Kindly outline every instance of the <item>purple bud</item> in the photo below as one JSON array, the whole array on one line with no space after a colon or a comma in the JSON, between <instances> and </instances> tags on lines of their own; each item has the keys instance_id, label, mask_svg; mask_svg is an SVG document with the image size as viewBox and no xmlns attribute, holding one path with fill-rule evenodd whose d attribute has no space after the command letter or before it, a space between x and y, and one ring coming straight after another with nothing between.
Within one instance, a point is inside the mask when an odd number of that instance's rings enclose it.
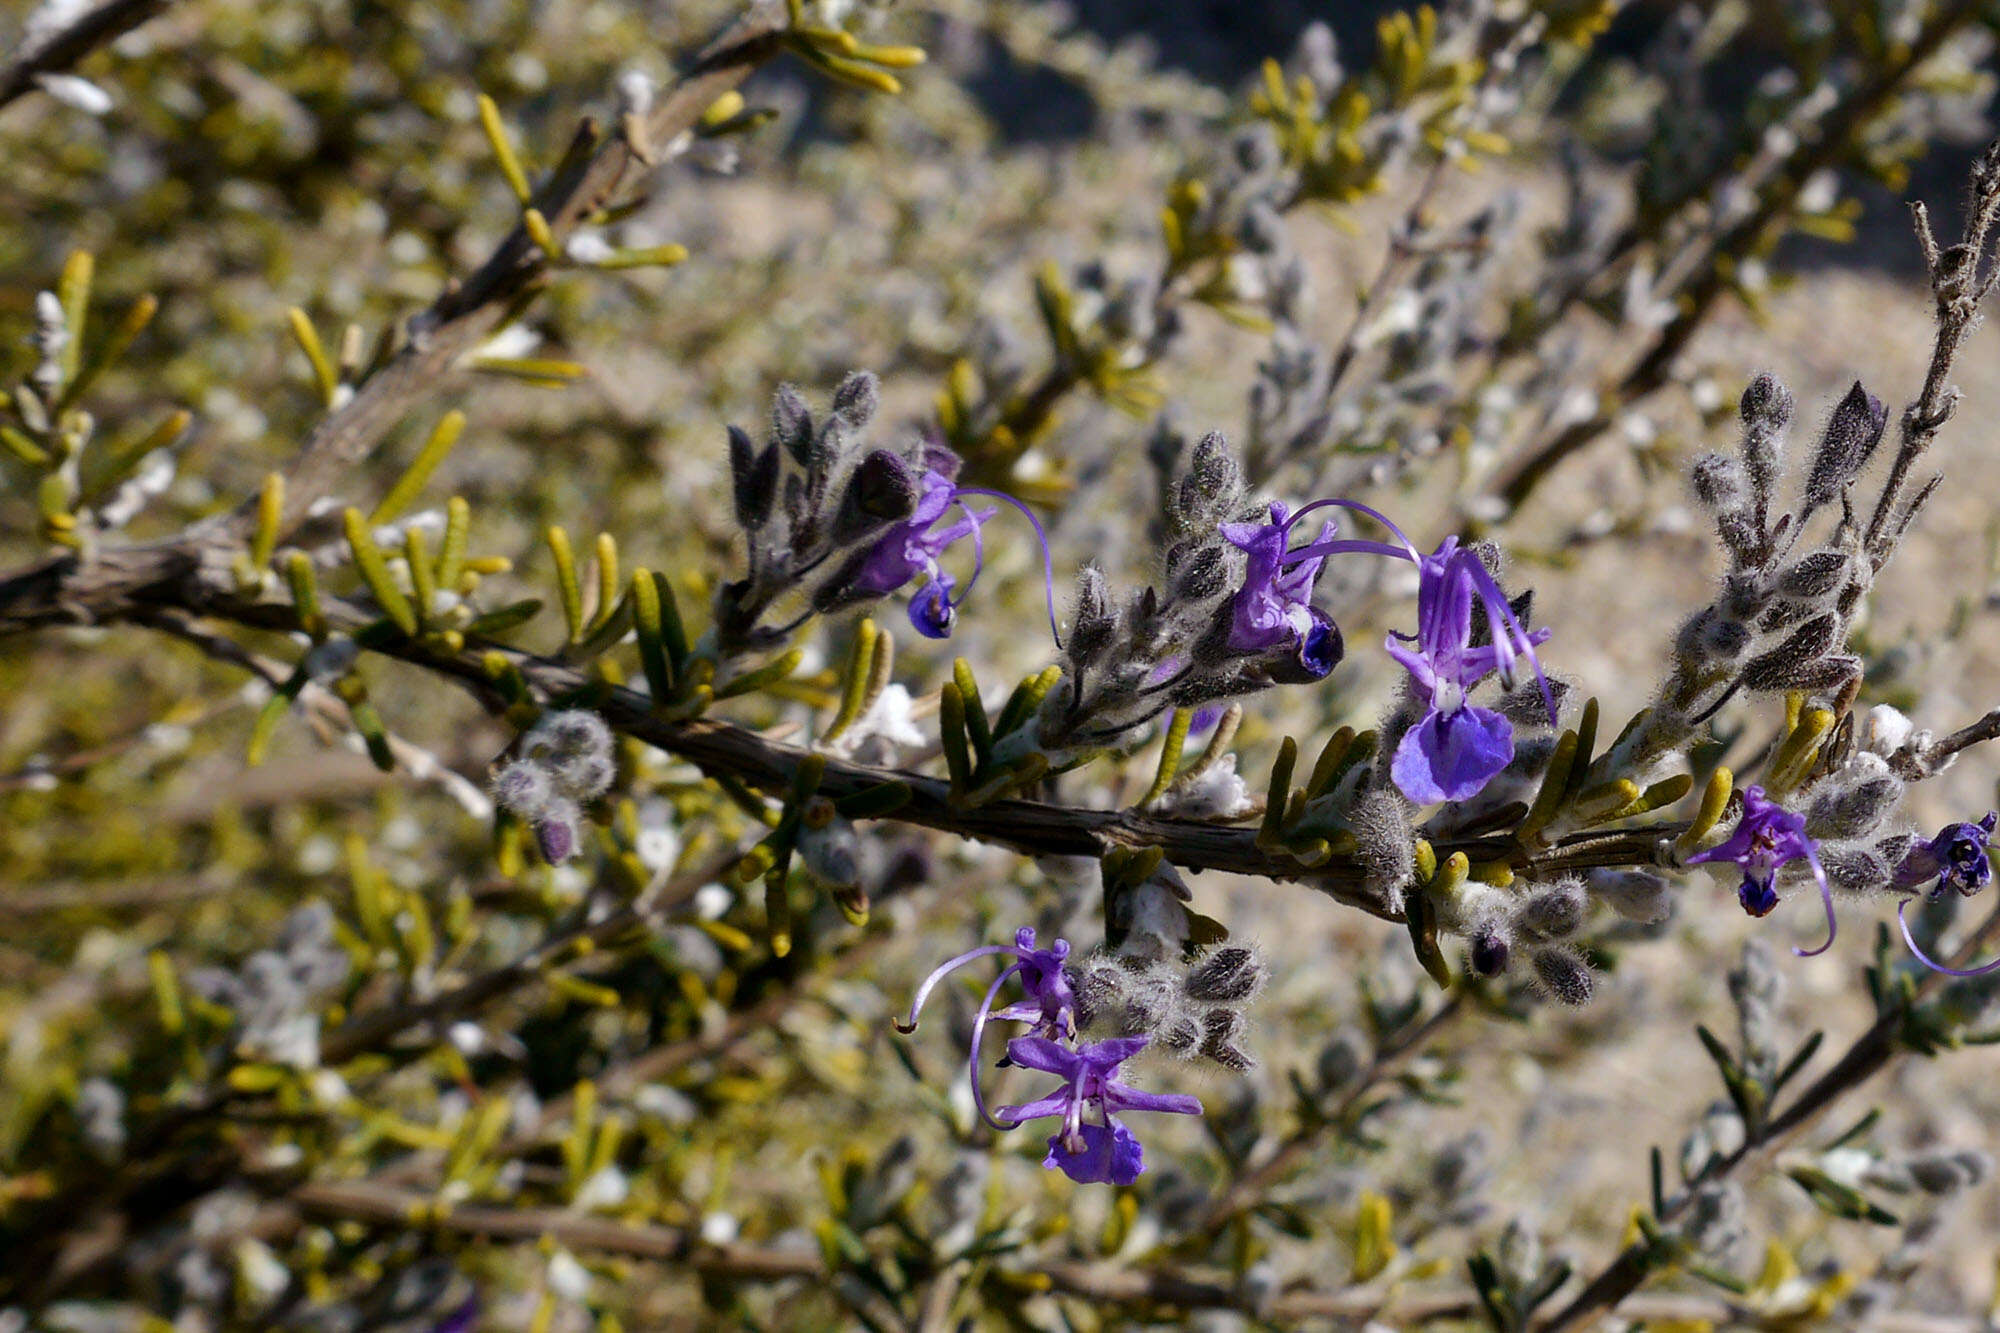
<instances>
[{"instance_id":1,"label":"purple bud","mask_svg":"<svg viewBox=\"0 0 2000 1333\"><path fill-rule=\"evenodd\" d=\"M556 802L547 814L533 822L533 829L541 857L551 865L561 865L577 852L576 810L566 802Z\"/></svg>"},{"instance_id":2,"label":"purple bud","mask_svg":"<svg viewBox=\"0 0 2000 1333\"><path fill-rule=\"evenodd\" d=\"M1470 959L1473 969L1482 976L1491 977L1498 976L1506 970L1511 950L1509 942L1503 934L1496 929L1488 928L1475 934L1471 939Z\"/></svg>"},{"instance_id":3,"label":"purple bud","mask_svg":"<svg viewBox=\"0 0 2000 1333\"><path fill-rule=\"evenodd\" d=\"M867 536L888 524L909 518L916 506L919 495L917 476L905 460L889 450L875 450L867 454L855 468L848 483L834 527L833 538L836 544L845 545Z\"/></svg>"}]
</instances>

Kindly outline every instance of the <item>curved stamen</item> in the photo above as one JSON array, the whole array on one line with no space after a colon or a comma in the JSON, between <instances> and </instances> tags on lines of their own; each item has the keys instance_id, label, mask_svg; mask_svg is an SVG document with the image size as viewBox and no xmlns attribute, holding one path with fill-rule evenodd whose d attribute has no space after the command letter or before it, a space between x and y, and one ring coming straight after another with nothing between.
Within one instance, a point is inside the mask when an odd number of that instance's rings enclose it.
<instances>
[{"instance_id":1,"label":"curved stamen","mask_svg":"<svg viewBox=\"0 0 2000 1333\"><path fill-rule=\"evenodd\" d=\"M1283 526L1288 532L1290 527L1308 514L1325 507L1340 507L1368 516L1386 528L1405 549L1400 554L1415 563L1420 561L1421 557L1414 545L1396 524L1385 515L1374 509L1358 502L1336 497L1330 497L1312 502L1289 516Z\"/></svg>"},{"instance_id":2,"label":"curved stamen","mask_svg":"<svg viewBox=\"0 0 2000 1333\"><path fill-rule=\"evenodd\" d=\"M2000 969L2000 957L1978 967L1969 969L1956 969L1939 963L1926 954L1915 941L1906 919L1906 910L1911 900L1907 898L1898 904L1897 915L1903 938L1910 952L1924 965L1934 971L1949 976L1961 978L1977 977Z\"/></svg>"},{"instance_id":3,"label":"curved stamen","mask_svg":"<svg viewBox=\"0 0 2000 1333\"><path fill-rule=\"evenodd\" d=\"M1399 559L1407 559L1408 555L1403 549L1389 544L1365 539L1329 539L1287 552L1285 559L1288 564L1312 557L1346 553L1364 553L1381 555Z\"/></svg>"},{"instance_id":4,"label":"curved stamen","mask_svg":"<svg viewBox=\"0 0 2000 1333\"><path fill-rule=\"evenodd\" d=\"M961 500L957 503L971 525L970 535L973 543L975 556L974 567L957 599L947 599L947 604L955 609L969 595L983 570L984 558L984 549L982 521L969 506Z\"/></svg>"},{"instance_id":5,"label":"curved stamen","mask_svg":"<svg viewBox=\"0 0 2000 1333\"><path fill-rule=\"evenodd\" d=\"M1011 977L1021 970L1021 965L1017 962L1000 972L988 989L974 1018L971 1034L968 1070L972 1093L977 1113L985 1123L997 1129L1005 1130L1014 1127L998 1121L987 1108L981 1084L980 1056L982 1036L994 1002L1002 985Z\"/></svg>"},{"instance_id":6,"label":"curved stamen","mask_svg":"<svg viewBox=\"0 0 2000 1333\"><path fill-rule=\"evenodd\" d=\"M1815 957L1825 952L1833 945L1837 930L1837 919L1829 882L1817 853L1808 849L1806 856L1815 876L1825 909L1829 931L1826 941L1816 949L1807 950L1794 946L1792 950L1797 957Z\"/></svg>"},{"instance_id":7,"label":"curved stamen","mask_svg":"<svg viewBox=\"0 0 2000 1333\"><path fill-rule=\"evenodd\" d=\"M1044 527L1038 517L1022 501L1004 492L983 488L954 488L957 496L974 495L997 499L1014 507L1028 519L1032 526L1044 556L1045 590L1048 616L1057 648L1063 648L1054 602L1052 554Z\"/></svg>"},{"instance_id":8,"label":"curved stamen","mask_svg":"<svg viewBox=\"0 0 2000 1333\"><path fill-rule=\"evenodd\" d=\"M946 975L963 965L978 958L998 954L1006 954L1018 959L1019 953L1013 945L996 944L979 947L948 960L938 966L923 982L915 994L906 1020L891 1020L897 1031L906 1035L916 1031L919 1014L931 993Z\"/></svg>"},{"instance_id":9,"label":"curved stamen","mask_svg":"<svg viewBox=\"0 0 2000 1333\"><path fill-rule=\"evenodd\" d=\"M1516 616L1497 582L1476 555L1471 555L1469 571L1489 617L1499 615L1506 629L1516 636L1521 654L1527 657L1533 667L1552 724L1557 715L1552 695L1531 638ZM1501 641L1497 628L1494 634L1496 645Z\"/></svg>"}]
</instances>

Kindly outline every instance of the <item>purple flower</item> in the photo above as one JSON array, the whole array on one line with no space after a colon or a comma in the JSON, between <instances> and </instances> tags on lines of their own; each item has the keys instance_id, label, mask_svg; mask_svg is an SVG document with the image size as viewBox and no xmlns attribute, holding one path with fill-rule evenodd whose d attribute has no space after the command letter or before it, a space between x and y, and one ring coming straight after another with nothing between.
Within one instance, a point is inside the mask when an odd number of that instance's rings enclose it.
<instances>
[{"instance_id":1,"label":"purple flower","mask_svg":"<svg viewBox=\"0 0 2000 1333\"><path fill-rule=\"evenodd\" d=\"M1829 929L1827 941L1812 951L1794 947L1793 952L1800 957L1817 956L1831 946L1838 928L1828 880L1819 860L1816 842L1805 833L1805 818L1766 798L1762 787L1753 785L1743 789L1743 812L1733 833L1722 843L1686 859L1686 864L1732 863L1744 873L1738 897L1746 913L1759 918L1772 912L1778 901L1775 885L1777 869L1795 860L1805 860L1816 878L1824 905Z\"/></svg>"},{"instance_id":2,"label":"purple flower","mask_svg":"<svg viewBox=\"0 0 2000 1333\"><path fill-rule=\"evenodd\" d=\"M1947 887L1954 887L1963 896L1975 895L1992 880L1993 872L1988 853L1989 840L2000 818L2000 812L1991 812L1977 823L1961 822L1945 826L1934 839L1913 849L1898 869L1896 882L1907 887L1937 874L1938 879L1929 896L1934 898L1943 894ZM1972 969L1954 969L1936 962L1917 945L1907 922L1908 898L1898 905L1899 924L1907 947L1920 962L1933 970L1956 977L1980 976L2000 968L2000 958Z\"/></svg>"},{"instance_id":3,"label":"purple flower","mask_svg":"<svg viewBox=\"0 0 2000 1333\"><path fill-rule=\"evenodd\" d=\"M991 1019L1032 1023L1031 1034L1044 1039L1075 1039L1075 996L1064 966L1071 950L1068 941L1058 938L1051 949L1035 948L1035 930L1024 926L1016 932L1014 945L986 945L951 958L933 970L916 992L907 1018L896 1023L899 1032L915 1032L919 1014L934 988L950 973L966 963L982 957L1004 954L1014 960L991 983L976 1013L970 1043L969 1070L975 1102L982 1117L997 1125L986 1109L980 1080L979 1053L985 1025ZM1019 977L1026 998L995 1010L994 1002L1002 986L1012 977Z\"/></svg>"},{"instance_id":4,"label":"purple flower","mask_svg":"<svg viewBox=\"0 0 2000 1333\"><path fill-rule=\"evenodd\" d=\"M1325 524L1318 542L1295 551L1289 549L1290 530L1313 505L1292 515L1285 504L1273 501L1267 523L1223 523L1218 530L1224 538L1247 554L1244 579L1232 600L1227 644L1232 650L1252 655L1283 651L1293 656L1304 680L1318 680L1330 673L1343 654L1341 635L1331 617L1310 603L1336 525Z\"/></svg>"},{"instance_id":5,"label":"purple flower","mask_svg":"<svg viewBox=\"0 0 2000 1333\"><path fill-rule=\"evenodd\" d=\"M1335 497L1317 501L1287 516L1282 506L1273 505L1271 525L1224 525L1224 535L1251 554L1250 570L1237 601L1231 644L1273 634L1280 622L1298 631L1310 617L1325 617L1303 602L1325 556L1344 552L1371 553L1411 561L1419 570L1418 631L1414 636L1396 635L1387 643L1387 651L1410 671L1415 689L1427 706L1426 716L1406 733L1392 761L1391 775L1406 797L1420 804L1469 799L1513 759L1512 725L1497 712L1469 705L1466 692L1496 670L1510 687L1516 661L1524 657L1534 669L1553 722L1555 709L1533 647L1549 638L1549 630L1526 631L1477 553L1448 536L1432 555L1422 555L1390 519L1368 506ZM1313 510L1330 506L1350 509L1379 522L1396 543L1333 538L1330 523L1316 542L1287 552L1282 534ZM1488 632L1485 643L1473 644L1473 602L1479 602Z\"/></svg>"},{"instance_id":6,"label":"purple flower","mask_svg":"<svg viewBox=\"0 0 2000 1333\"><path fill-rule=\"evenodd\" d=\"M1145 1093L1117 1080L1120 1065L1148 1045L1144 1035L1101 1041L1074 1049L1040 1036L1016 1038L1007 1046L1010 1063L1060 1076L1064 1085L1041 1099L999 1110L997 1121L1009 1127L1051 1116L1062 1116L1062 1125L1050 1139L1045 1168L1060 1169L1080 1183L1132 1184L1144 1170L1142 1150L1136 1138L1115 1119L1118 1112L1145 1111L1201 1115L1201 1104L1193 1095ZM1085 1115L1094 1115L1100 1123L1085 1123Z\"/></svg>"},{"instance_id":7,"label":"purple flower","mask_svg":"<svg viewBox=\"0 0 2000 1333\"><path fill-rule=\"evenodd\" d=\"M1512 726L1502 714L1467 703L1468 691L1496 671L1511 685L1516 658L1524 658L1534 667L1552 722L1555 711L1533 647L1550 636L1546 628L1529 633L1516 617L1502 590L1475 551L1460 547L1456 537L1447 537L1431 555L1407 554L1419 567L1418 628L1415 636L1393 635L1385 650L1409 671L1416 694L1428 706L1425 716L1404 735L1391 762L1391 774L1398 787L1411 801L1422 804L1469 799L1508 765L1514 754ZM1488 632L1486 642L1474 646L1474 601L1480 605Z\"/></svg>"},{"instance_id":8,"label":"purple flower","mask_svg":"<svg viewBox=\"0 0 2000 1333\"><path fill-rule=\"evenodd\" d=\"M1041 522L1018 500L1002 492L955 485L959 459L948 450L935 446L925 449L922 475L917 484L917 502L908 517L892 524L874 540L846 586L848 595L885 598L921 576L927 581L911 598L907 614L918 633L933 639L948 638L955 624L957 607L970 592L984 565L983 525L999 511L991 507L977 509L966 503L968 495L997 499L1018 509L1032 524L1044 554L1045 582L1052 632L1055 627L1052 558ZM973 572L955 599L956 578L942 567L941 560L951 547L969 538L973 545ZM955 521L938 526L954 505L962 515Z\"/></svg>"}]
</instances>

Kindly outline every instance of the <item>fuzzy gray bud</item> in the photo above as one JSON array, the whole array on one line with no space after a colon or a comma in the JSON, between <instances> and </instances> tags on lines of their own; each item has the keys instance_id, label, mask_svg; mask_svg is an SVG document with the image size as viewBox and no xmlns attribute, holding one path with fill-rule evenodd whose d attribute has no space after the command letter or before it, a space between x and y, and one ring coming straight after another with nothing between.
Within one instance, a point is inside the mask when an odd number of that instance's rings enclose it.
<instances>
[{"instance_id":1,"label":"fuzzy gray bud","mask_svg":"<svg viewBox=\"0 0 2000 1333\"><path fill-rule=\"evenodd\" d=\"M1125 973L1122 968L1105 958L1095 957L1080 967L1073 965L1065 969L1075 1000L1075 1017L1079 1029L1087 1029L1116 1017L1122 1011Z\"/></svg>"},{"instance_id":2,"label":"fuzzy gray bud","mask_svg":"<svg viewBox=\"0 0 2000 1333\"><path fill-rule=\"evenodd\" d=\"M1652 924L1666 919L1673 912L1674 896L1672 885L1663 876L1644 870L1604 870L1592 870L1588 881L1590 891L1626 919L1645 924Z\"/></svg>"},{"instance_id":3,"label":"fuzzy gray bud","mask_svg":"<svg viewBox=\"0 0 2000 1333\"><path fill-rule=\"evenodd\" d=\"M1747 481L1742 465L1734 459L1719 454L1709 453L1696 460L1690 472L1692 488L1697 501L1705 508L1714 513L1733 511L1744 503Z\"/></svg>"},{"instance_id":4,"label":"fuzzy gray bud","mask_svg":"<svg viewBox=\"0 0 2000 1333\"><path fill-rule=\"evenodd\" d=\"M1240 485L1240 469L1226 438L1217 432L1210 432L1198 441L1192 453L1189 470L1179 484L1179 505L1184 517L1201 527L1237 508Z\"/></svg>"},{"instance_id":5,"label":"fuzzy gray bud","mask_svg":"<svg viewBox=\"0 0 2000 1333\"><path fill-rule=\"evenodd\" d=\"M1751 639L1751 630L1739 621L1719 616L1706 616L1700 620L1695 642L1700 655L1712 660L1726 662L1736 659L1747 649Z\"/></svg>"},{"instance_id":6,"label":"fuzzy gray bud","mask_svg":"<svg viewBox=\"0 0 2000 1333\"><path fill-rule=\"evenodd\" d=\"M1850 559L1845 553L1824 549L1805 556L1780 573L1777 583L1778 591L1786 597L1803 600L1817 599L1833 592L1841 586L1850 572Z\"/></svg>"},{"instance_id":7,"label":"fuzzy gray bud","mask_svg":"<svg viewBox=\"0 0 2000 1333\"><path fill-rule=\"evenodd\" d=\"M803 868L820 885L851 889L860 882L860 843L857 831L851 821L833 813L828 801L821 821L817 827L811 813L802 824L796 842L796 849Z\"/></svg>"},{"instance_id":8,"label":"fuzzy gray bud","mask_svg":"<svg viewBox=\"0 0 2000 1333\"><path fill-rule=\"evenodd\" d=\"M1073 604L1069 637L1066 647L1072 662L1082 665L1095 660L1109 644L1116 629L1116 617L1111 607L1107 581L1102 570L1094 565L1085 565L1078 573L1076 594Z\"/></svg>"},{"instance_id":9,"label":"fuzzy gray bud","mask_svg":"<svg viewBox=\"0 0 2000 1333\"><path fill-rule=\"evenodd\" d=\"M1747 664L1742 674L1743 686L1753 690L1778 690L1812 687L1802 682L1818 677L1810 670L1832 649L1840 622L1834 614L1829 613L1818 617L1796 630L1777 647L1762 654Z\"/></svg>"},{"instance_id":10,"label":"fuzzy gray bud","mask_svg":"<svg viewBox=\"0 0 2000 1333\"><path fill-rule=\"evenodd\" d=\"M1559 938L1571 934L1581 926L1587 909L1587 901L1582 880L1569 878L1538 889L1528 897L1521 910L1518 920L1521 928L1544 938Z\"/></svg>"},{"instance_id":11,"label":"fuzzy gray bud","mask_svg":"<svg viewBox=\"0 0 2000 1333\"><path fill-rule=\"evenodd\" d=\"M1565 946L1546 946L1536 950L1531 957L1535 973L1542 986L1551 997L1565 1005L1580 1006L1589 1002L1594 993L1594 977L1580 953Z\"/></svg>"},{"instance_id":12,"label":"fuzzy gray bud","mask_svg":"<svg viewBox=\"0 0 2000 1333\"><path fill-rule=\"evenodd\" d=\"M844 419L850 427L858 430L870 421L878 409L880 398L880 388L877 376L867 371L858 370L849 373L835 390L831 403L832 411Z\"/></svg>"},{"instance_id":13,"label":"fuzzy gray bud","mask_svg":"<svg viewBox=\"0 0 2000 1333\"><path fill-rule=\"evenodd\" d=\"M1992 1174L1993 1161L1986 1152L1975 1150L1930 1152L1911 1157L1904 1163L1916 1188L1936 1196L1947 1196L1981 1184Z\"/></svg>"},{"instance_id":14,"label":"fuzzy gray bud","mask_svg":"<svg viewBox=\"0 0 2000 1333\"><path fill-rule=\"evenodd\" d=\"M1781 429L1788 425L1794 413L1795 404L1793 394L1770 373L1759 373L1747 385L1739 401L1739 415L1745 426Z\"/></svg>"},{"instance_id":15,"label":"fuzzy gray bud","mask_svg":"<svg viewBox=\"0 0 2000 1333\"><path fill-rule=\"evenodd\" d=\"M1891 864L1865 845L1821 843L1820 859L1830 885L1837 891L1858 895L1884 893L1893 889Z\"/></svg>"},{"instance_id":16,"label":"fuzzy gray bud","mask_svg":"<svg viewBox=\"0 0 2000 1333\"><path fill-rule=\"evenodd\" d=\"M1350 815L1351 826L1357 837L1357 855L1365 871L1367 887L1393 905L1400 907L1404 887L1414 872L1413 834L1407 807L1397 794L1373 788L1357 798Z\"/></svg>"},{"instance_id":17,"label":"fuzzy gray bud","mask_svg":"<svg viewBox=\"0 0 2000 1333\"><path fill-rule=\"evenodd\" d=\"M1227 946L1213 951L1199 961L1187 975L1184 988L1189 997L1202 1002L1237 1004L1247 1003L1257 995L1267 980L1268 971L1256 949L1240 946Z\"/></svg>"},{"instance_id":18,"label":"fuzzy gray bud","mask_svg":"<svg viewBox=\"0 0 2000 1333\"><path fill-rule=\"evenodd\" d=\"M783 384L774 393L771 411L771 440L786 450L802 465L809 463L814 439L812 414L798 388L790 384Z\"/></svg>"},{"instance_id":19,"label":"fuzzy gray bud","mask_svg":"<svg viewBox=\"0 0 2000 1333\"><path fill-rule=\"evenodd\" d=\"M1794 403L1792 394L1772 376L1760 373L1746 389L1740 402L1740 413L1744 426L1741 450L1748 478L1759 497L1768 501L1782 469L1784 436L1793 415Z\"/></svg>"},{"instance_id":20,"label":"fuzzy gray bud","mask_svg":"<svg viewBox=\"0 0 2000 1333\"><path fill-rule=\"evenodd\" d=\"M1829 780L1821 783L1806 808L1807 831L1820 840L1861 838L1876 829L1892 813L1903 795L1903 783L1889 770L1886 762L1875 756L1863 755Z\"/></svg>"},{"instance_id":21,"label":"fuzzy gray bud","mask_svg":"<svg viewBox=\"0 0 2000 1333\"><path fill-rule=\"evenodd\" d=\"M1222 549L1214 544L1205 544L1196 548L1181 561L1174 573L1168 590L1170 601L1195 603L1206 601L1224 589L1227 579Z\"/></svg>"},{"instance_id":22,"label":"fuzzy gray bud","mask_svg":"<svg viewBox=\"0 0 2000 1333\"><path fill-rule=\"evenodd\" d=\"M1255 1066L1254 1058L1244 1049L1245 1021L1240 1011L1229 1008L1217 1007L1207 1011L1201 1018L1202 1036L1200 1055L1234 1072L1244 1073Z\"/></svg>"},{"instance_id":23,"label":"fuzzy gray bud","mask_svg":"<svg viewBox=\"0 0 2000 1333\"><path fill-rule=\"evenodd\" d=\"M760 454L746 432L732 425L728 429L728 454L732 485L732 497L738 522L745 530L753 530L762 526L769 518L776 495L778 476L778 454L774 445Z\"/></svg>"},{"instance_id":24,"label":"fuzzy gray bud","mask_svg":"<svg viewBox=\"0 0 2000 1333\"><path fill-rule=\"evenodd\" d=\"M523 748L531 755L545 755L557 759L589 754L609 756L612 746L612 732L597 714L586 709L568 709L546 713L526 735Z\"/></svg>"},{"instance_id":25,"label":"fuzzy gray bud","mask_svg":"<svg viewBox=\"0 0 2000 1333\"><path fill-rule=\"evenodd\" d=\"M565 756L551 764L550 774L553 784L568 797L580 803L591 801L601 795L610 787L616 776L616 764L607 753L584 752Z\"/></svg>"},{"instance_id":26,"label":"fuzzy gray bud","mask_svg":"<svg viewBox=\"0 0 2000 1333\"><path fill-rule=\"evenodd\" d=\"M548 773L541 765L527 761L515 761L502 768L493 778L492 791L495 802L503 809L522 818L532 819L540 815L554 798L553 786Z\"/></svg>"},{"instance_id":27,"label":"fuzzy gray bud","mask_svg":"<svg viewBox=\"0 0 2000 1333\"><path fill-rule=\"evenodd\" d=\"M1808 509L1815 509L1836 497L1843 486L1863 468L1883 435L1888 417L1882 401L1870 395L1857 380L1835 409L1815 453L1803 496Z\"/></svg>"}]
</instances>

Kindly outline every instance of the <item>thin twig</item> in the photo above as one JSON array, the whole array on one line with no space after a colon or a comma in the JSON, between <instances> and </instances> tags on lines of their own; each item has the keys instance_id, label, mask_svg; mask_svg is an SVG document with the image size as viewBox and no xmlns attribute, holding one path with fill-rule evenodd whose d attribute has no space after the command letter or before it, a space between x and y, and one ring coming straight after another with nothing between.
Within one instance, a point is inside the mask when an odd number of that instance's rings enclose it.
<instances>
[{"instance_id":1,"label":"thin twig","mask_svg":"<svg viewBox=\"0 0 2000 1333\"><path fill-rule=\"evenodd\" d=\"M67 71L92 52L167 9L175 0L105 0L61 31L36 43L32 48L22 49L0 66L0 109L35 89L42 77Z\"/></svg>"},{"instance_id":2,"label":"thin twig","mask_svg":"<svg viewBox=\"0 0 2000 1333\"><path fill-rule=\"evenodd\" d=\"M830 1276L818 1248L779 1249L743 1243L709 1244L693 1228L639 1225L557 1209L478 1205L444 1206L430 1195L368 1181L311 1182L291 1192L289 1204L305 1215L399 1228L418 1226L440 1232L505 1241L538 1241L545 1237L574 1250L672 1263L706 1276L751 1281L805 1280L819 1285ZM1319 1290L1301 1286L1261 1301L1222 1275L1183 1268L1137 1268L1072 1260L1053 1260L1010 1271L1008 1277L1035 1276L1051 1290L1104 1305L1155 1310L1234 1309L1271 1322L1309 1319L1396 1320L1402 1327L1437 1319L1461 1319L1478 1311L1477 1297L1466 1289L1408 1293L1378 1283ZM1687 1296L1660 1296L1632 1300L1627 1311L1639 1320L1733 1322L1737 1310L1726 1300ZM1884 1333L1972 1333L1986 1326L1976 1321L1892 1312L1872 1319L1870 1327Z\"/></svg>"},{"instance_id":3,"label":"thin twig","mask_svg":"<svg viewBox=\"0 0 2000 1333\"><path fill-rule=\"evenodd\" d=\"M1852 140L1903 87L1906 79L1976 15L1982 0L1957 0L1940 12L1893 58L1818 122L1818 135L1803 143L1772 187L1761 194L1757 208L1713 240L1696 281L1679 295L1680 310L1647 351L1603 394L1604 404L1588 418L1570 426L1517 461L1491 483L1490 491L1516 511L1559 465L1608 430L1628 407L1665 385L1671 369L1720 298L1730 290L1733 266L1719 261L1747 255L1791 207L1814 174L1835 164L1852 145Z\"/></svg>"},{"instance_id":4,"label":"thin twig","mask_svg":"<svg viewBox=\"0 0 2000 1333\"><path fill-rule=\"evenodd\" d=\"M518 225L480 267L408 322L402 348L357 387L351 399L314 425L288 469L281 528L293 530L444 378L460 358L497 330L547 278L551 264ZM703 111L781 51L787 16L777 0L754 0L745 14L702 53L687 75L653 105L635 144L624 131L602 142L594 121L580 125L561 166L533 197L558 243L619 196L647 168L655 146L671 144L695 125ZM219 586L230 582L230 559L255 527L257 501L254 496L232 513L153 545L60 556L0 579L0 636L54 624L91 622L127 609L147 593L178 582L202 581Z\"/></svg>"},{"instance_id":5,"label":"thin twig","mask_svg":"<svg viewBox=\"0 0 2000 1333\"><path fill-rule=\"evenodd\" d=\"M1317 1146L1329 1131L1341 1127L1363 1098L1415 1056L1468 1009L1466 990L1459 988L1424 1021L1378 1050L1360 1078L1328 1113L1315 1116L1295 1129L1262 1163L1239 1174L1203 1208L1189 1229L1190 1235L1211 1231L1267 1196L1269 1190Z\"/></svg>"},{"instance_id":6,"label":"thin twig","mask_svg":"<svg viewBox=\"0 0 2000 1333\"><path fill-rule=\"evenodd\" d=\"M1763 1127L1762 1133L1726 1157L1715 1159L1680 1195L1669 1201L1659 1220L1664 1224L1672 1221L1692 1202L1695 1186L1720 1181L1739 1174L1753 1174L1787 1144L1815 1123L1823 1114L1908 1052L1898 1040L1913 1008L1948 981L1942 973L1926 972L1917 982L1907 1005L1890 1008L1854 1041L1836 1062ZM1643 1239L1625 1248L1559 1311L1536 1326L1536 1333L1561 1333L1617 1308L1658 1270ZM2000 907L1995 910L1962 945L1951 963L1963 968L2000 929Z\"/></svg>"}]
</instances>

